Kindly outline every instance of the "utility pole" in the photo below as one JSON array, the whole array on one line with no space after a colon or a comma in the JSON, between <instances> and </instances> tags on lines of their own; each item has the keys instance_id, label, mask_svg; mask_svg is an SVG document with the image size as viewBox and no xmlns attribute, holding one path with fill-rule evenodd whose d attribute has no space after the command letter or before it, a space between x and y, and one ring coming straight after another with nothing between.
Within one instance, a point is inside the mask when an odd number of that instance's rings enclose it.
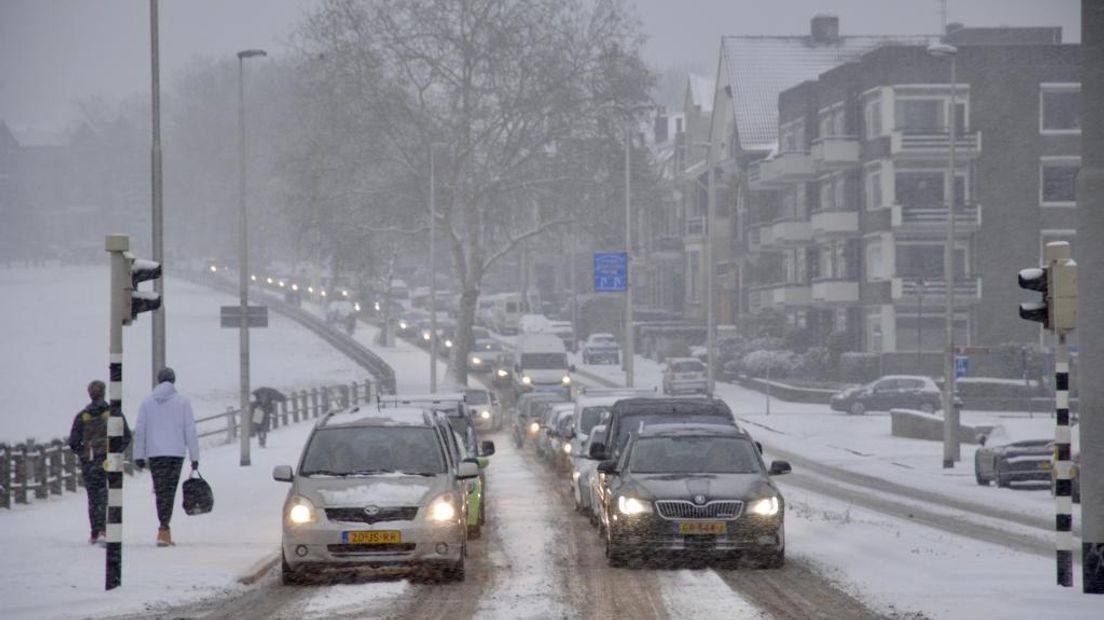
<instances>
[{"instance_id":1,"label":"utility pole","mask_svg":"<svg viewBox=\"0 0 1104 620\"><path fill-rule=\"evenodd\" d=\"M633 289L632 280L633 271L632 258L632 245L631 176L631 162L630 158L631 136L631 116L625 127L625 160L624 164L625 186L625 243L626 249L625 322L623 355L626 387L634 387L634 372L633 368L634 354L634 340L632 300Z\"/></svg>"},{"instance_id":2,"label":"utility pole","mask_svg":"<svg viewBox=\"0 0 1104 620\"><path fill-rule=\"evenodd\" d=\"M162 161L160 127L159 37L158 12L158 0L150 0L151 71L152 125L151 170L152 210L151 214L152 234L152 252L153 260L163 265L163 215L162 192ZM152 350L151 381L154 388L157 384L157 375L161 368L165 367L166 354L165 309L159 309L153 312L152 321ZM164 292L164 278L159 278L154 281L154 291L163 298Z\"/></svg>"},{"instance_id":3,"label":"utility pole","mask_svg":"<svg viewBox=\"0 0 1104 620\"><path fill-rule=\"evenodd\" d=\"M1082 17L1081 50L1081 136L1082 162L1078 179L1076 256L1083 274L1099 274L1104 272L1104 249L1099 242L1104 230L1104 3L1084 0L1081 4ZM1079 382L1080 470L1078 474L1081 496L1083 593L1104 594L1104 383L1088 380ZM1080 337L1079 367L1091 371L1104 365L1104 324L1100 312L1104 305L1104 286L1084 286L1079 294Z\"/></svg>"},{"instance_id":4,"label":"utility pole","mask_svg":"<svg viewBox=\"0 0 1104 620\"><path fill-rule=\"evenodd\" d=\"M435 241L436 218L435 195L435 179L434 144L431 142L429 149L430 182L429 195L429 260L431 329L430 350L430 393L437 393L437 362L438 348L437 315L436 270Z\"/></svg>"}]
</instances>

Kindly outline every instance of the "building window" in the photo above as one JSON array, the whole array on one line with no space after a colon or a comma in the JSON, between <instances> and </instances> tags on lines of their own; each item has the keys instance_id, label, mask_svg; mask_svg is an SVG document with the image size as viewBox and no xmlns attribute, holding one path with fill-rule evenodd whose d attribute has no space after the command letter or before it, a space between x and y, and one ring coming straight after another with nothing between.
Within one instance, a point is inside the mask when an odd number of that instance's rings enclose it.
<instances>
[{"instance_id":1,"label":"building window","mask_svg":"<svg viewBox=\"0 0 1104 620\"><path fill-rule=\"evenodd\" d=\"M883 280L886 276L881 239L868 242L866 250L867 281Z\"/></svg>"},{"instance_id":2,"label":"building window","mask_svg":"<svg viewBox=\"0 0 1104 620\"><path fill-rule=\"evenodd\" d=\"M898 99L896 103L896 128L906 134L925 135L931 135L944 133L942 116L944 105L942 99Z\"/></svg>"},{"instance_id":3,"label":"building window","mask_svg":"<svg viewBox=\"0 0 1104 620\"><path fill-rule=\"evenodd\" d=\"M1040 95L1040 133L1080 133L1081 97L1080 84L1042 84Z\"/></svg>"},{"instance_id":4,"label":"building window","mask_svg":"<svg viewBox=\"0 0 1104 620\"><path fill-rule=\"evenodd\" d=\"M883 206L882 185L881 179L882 177L880 167L872 167L866 171L865 182L865 195L866 205L868 209L876 209Z\"/></svg>"},{"instance_id":5,"label":"building window","mask_svg":"<svg viewBox=\"0 0 1104 620\"><path fill-rule=\"evenodd\" d=\"M882 135L881 110L881 100L876 100L867 104L865 111L865 134L867 139L871 139Z\"/></svg>"},{"instance_id":6,"label":"building window","mask_svg":"<svg viewBox=\"0 0 1104 620\"><path fill-rule=\"evenodd\" d=\"M819 209L822 211L830 211L835 209L833 185L831 176L821 177L819 184Z\"/></svg>"},{"instance_id":7,"label":"building window","mask_svg":"<svg viewBox=\"0 0 1104 620\"><path fill-rule=\"evenodd\" d=\"M906 172L897 172L895 176L895 203L906 208L932 208L943 207L944 203L944 173L940 171L910 171Z\"/></svg>"},{"instance_id":8,"label":"building window","mask_svg":"<svg viewBox=\"0 0 1104 620\"><path fill-rule=\"evenodd\" d=\"M896 248L895 263L896 275L901 278L911 279L940 280L944 278L944 244L898 244ZM964 277L967 271L967 256L964 248L956 248L955 265L955 271L958 277Z\"/></svg>"},{"instance_id":9,"label":"building window","mask_svg":"<svg viewBox=\"0 0 1104 620\"><path fill-rule=\"evenodd\" d=\"M1043 206L1076 206L1076 181L1080 166L1080 159L1043 159L1040 168L1040 201Z\"/></svg>"}]
</instances>

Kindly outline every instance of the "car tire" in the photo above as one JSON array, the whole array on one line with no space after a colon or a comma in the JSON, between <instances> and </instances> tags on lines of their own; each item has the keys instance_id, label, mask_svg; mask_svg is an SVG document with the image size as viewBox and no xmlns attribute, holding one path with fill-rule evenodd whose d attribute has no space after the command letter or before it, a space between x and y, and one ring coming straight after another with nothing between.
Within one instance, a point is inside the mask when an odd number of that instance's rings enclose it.
<instances>
[{"instance_id":1,"label":"car tire","mask_svg":"<svg viewBox=\"0 0 1104 620\"><path fill-rule=\"evenodd\" d=\"M849 414L854 415L863 415L866 409L864 404L860 401L855 401L849 406L848 410Z\"/></svg>"},{"instance_id":2,"label":"car tire","mask_svg":"<svg viewBox=\"0 0 1104 620\"><path fill-rule=\"evenodd\" d=\"M283 585L303 585L309 582L307 576L304 571L293 569L287 562L285 556L281 552L281 581Z\"/></svg>"},{"instance_id":3,"label":"car tire","mask_svg":"<svg viewBox=\"0 0 1104 620\"><path fill-rule=\"evenodd\" d=\"M975 477L976 483L980 486L989 486L990 480L982 475L981 471L980 462L977 456L975 454Z\"/></svg>"},{"instance_id":4,"label":"car tire","mask_svg":"<svg viewBox=\"0 0 1104 620\"><path fill-rule=\"evenodd\" d=\"M482 526L479 524L475 525L469 525L467 528L467 537L473 540L481 538L482 534Z\"/></svg>"},{"instance_id":5,"label":"car tire","mask_svg":"<svg viewBox=\"0 0 1104 620\"><path fill-rule=\"evenodd\" d=\"M923 413L928 414L933 414L937 408L930 402L923 402L919 408Z\"/></svg>"}]
</instances>

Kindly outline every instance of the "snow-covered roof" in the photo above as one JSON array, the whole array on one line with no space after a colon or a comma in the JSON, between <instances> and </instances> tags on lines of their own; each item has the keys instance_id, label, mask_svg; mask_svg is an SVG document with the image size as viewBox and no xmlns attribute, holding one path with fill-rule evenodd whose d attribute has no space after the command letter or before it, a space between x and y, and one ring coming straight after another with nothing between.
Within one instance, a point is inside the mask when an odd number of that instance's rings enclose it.
<instances>
[{"instance_id":1,"label":"snow-covered roof","mask_svg":"<svg viewBox=\"0 0 1104 620\"><path fill-rule=\"evenodd\" d=\"M810 36L722 36L721 51L722 68L732 88L733 106L740 146L744 150L764 150L776 142L778 117L777 99L781 92L802 82L816 78L822 73L842 64L857 60L861 55L878 47L889 45L925 45L936 40L935 36L842 36L830 43L814 43Z\"/></svg>"},{"instance_id":2,"label":"snow-covered roof","mask_svg":"<svg viewBox=\"0 0 1104 620\"><path fill-rule=\"evenodd\" d=\"M715 80L691 72L688 76L688 87L692 104L699 107L703 113L708 113L712 111L715 86Z\"/></svg>"}]
</instances>

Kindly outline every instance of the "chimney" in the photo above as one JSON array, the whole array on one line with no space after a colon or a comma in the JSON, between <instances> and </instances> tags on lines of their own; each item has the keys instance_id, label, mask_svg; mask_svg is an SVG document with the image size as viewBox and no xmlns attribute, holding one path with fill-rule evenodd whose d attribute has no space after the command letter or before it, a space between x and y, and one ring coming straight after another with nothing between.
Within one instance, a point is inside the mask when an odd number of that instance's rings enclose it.
<instances>
[{"instance_id":1,"label":"chimney","mask_svg":"<svg viewBox=\"0 0 1104 620\"><path fill-rule=\"evenodd\" d=\"M812 17L810 33L814 44L836 44L839 39L839 19L836 15L819 14Z\"/></svg>"},{"instance_id":2,"label":"chimney","mask_svg":"<svg viewBox=\"0 0 1104 620\"><path fill-rule=\"evenodd\" d=\"M654 121L654 139L656 144L662 144L668 140L668 118L666 112L665 106L659 106Z\"/></svg>"}]
</instances>

